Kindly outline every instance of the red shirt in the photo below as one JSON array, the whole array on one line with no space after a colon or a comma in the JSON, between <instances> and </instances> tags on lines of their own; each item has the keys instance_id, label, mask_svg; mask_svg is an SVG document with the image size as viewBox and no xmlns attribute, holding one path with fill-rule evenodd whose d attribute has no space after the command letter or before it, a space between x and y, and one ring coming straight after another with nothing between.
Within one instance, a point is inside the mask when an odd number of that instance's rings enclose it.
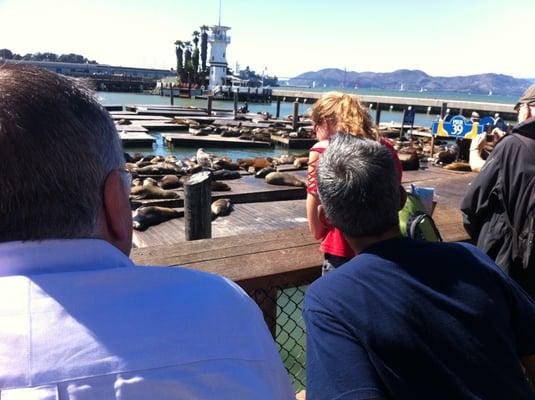
<instances>
[{"instance_id":1,"label":"red shirt","mask_svg":"<svg viewBox=\"0 0 535 400\"><path fill-rule=\"evenodd\" d=\"M322 252L337 256L350 258L354 256L354 252L344 238L342 232L337 228L333 227L328 232L321 243L320 248ZM317 160L313 167L312 171L309 172L307 179L307 192L315 195L317 192ZM398 156L391 142L387 138L382 138L381 143L386 146L391 152L397 168L399 177L399 181L401 184L402 174L402 166ZM326 147L317 146L311 148L310 151L315 151L321 154L325 151Z\"/></svg>"}]
</instances>

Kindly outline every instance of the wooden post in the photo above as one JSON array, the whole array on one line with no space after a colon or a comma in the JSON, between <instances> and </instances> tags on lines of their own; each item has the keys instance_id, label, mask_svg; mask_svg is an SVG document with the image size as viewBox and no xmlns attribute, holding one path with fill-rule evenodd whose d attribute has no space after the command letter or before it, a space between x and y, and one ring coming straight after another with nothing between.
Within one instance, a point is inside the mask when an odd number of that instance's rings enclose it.
<instances>
[{"instance_id":1,"label":"wooden post","mask_svg":"<svg viewBox=\"0 0 535 400\"><path fill-rule=\"evenodd\" d=\"M378 129L380 123L381 113L381 103L377 102L376 107L376 112L375 123Z\"/></svg>"},{"instance_id":2,"label":"wooden post","mask_svg":"<svg viewBox=\"0 0 535 400\"><path fill-rule=\"evenodd\" d=\"M298 127L299 113L299 104L297 101L293 103L293 116L292 127L293 131L297 131Z\"/></svg>"},{"instance_id":3,"label":"wooden post","mask_svg":"<svg viewBox=\"0 0 535 400\"><path fill-rule=\"evenodd\" d=\"M238 104L238 93L236 92L234 92L234 118L235 120L237 116Z\"/></svg>"},{"instance_id":4,"label":"wooden post","mask_svg":"<svg viewBox=\"0 0 535 400\"><path fill-rule=\"evenodd\" d=\"M211 238L211 175L209 171L203 171L192 175L184 186L184 209L185 231L185 236L187 241L202 239Z\"/></svg>"},{"instance_id":5,"label":"wooden post","mask_svg":"<svg viewBox=\"0 0 535 400\"><path fill-rule=\"evenodd\" d=\"M280 98L278 98L276 104L276 119L279 119L280 117L280 110L281 102Z\"/></svg>"},{"instance_id":6,"label":"wooden post","mask_svg":"<svg viewBox=\"0 0 535 400\"><path fill-rule=\"evenodd\" d=\"M170 105L173 106L174 104L173 90L173 86L171 83L170 92Z\"/></svg>"},{"instance_id":7,"label":"wooden post","mask_svg":"<svg viewBox=\"0 0 535 400\"><path fill-rule=\"evenodd\" d=\"M444 118L446 114L447 107L447 103L445 102L443 102L441 107L440 114L440 118L443 119L444 119Z\"/></svg>"},{"instance_id":8,"label":"wooden post","mask_svg":"<svg viewBox=\"0 0 535 400\"><path fill-rule=\"evenodd\" d=\"M407 109L405 109L403 113L400 129L400 131L399 140L401 141L403 136L404 124L405 119L407 111Z\"/></svg>"},{"instance_id":9,"label":"wooden post","mask_svg":"<svg viewBox=\"0 0 535 400\"><path fill-rule=\"evenodd\" d=\"M213 97L212 95L208 95L207 98L207 112L208 116L211 116L212 114L212 105Z\"/></svg>"}]
</instances>

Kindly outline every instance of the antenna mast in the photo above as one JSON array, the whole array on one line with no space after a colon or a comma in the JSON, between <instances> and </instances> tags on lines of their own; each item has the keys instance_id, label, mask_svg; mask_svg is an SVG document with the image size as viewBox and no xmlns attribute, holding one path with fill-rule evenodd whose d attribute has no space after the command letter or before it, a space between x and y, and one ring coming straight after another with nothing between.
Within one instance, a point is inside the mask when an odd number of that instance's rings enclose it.
<instances>
[{"instance_id":1,"label":"antenna mast","mask_svg":"<svg viewBox=\"0 0 535 400\"><path fill-rule=\"evenodd\" d=\"M221 0L219 2L219 26L221 26Z\"/></svg>"}]
</instances>

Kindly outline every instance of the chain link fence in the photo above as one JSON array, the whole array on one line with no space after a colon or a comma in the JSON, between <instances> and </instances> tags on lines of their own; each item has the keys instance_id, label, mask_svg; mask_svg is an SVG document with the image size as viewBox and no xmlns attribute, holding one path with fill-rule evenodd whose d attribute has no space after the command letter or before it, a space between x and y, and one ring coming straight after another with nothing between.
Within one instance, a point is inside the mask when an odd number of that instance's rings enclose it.
<instances>
[{"instance_id":1,"label":"chain link fence","mask_svg":"<svg viewBox=\"0 0 535 400\"><path fill-rule=\"evenodd\" d=\"M273 287L265 289L256 289L250 292L251 297L255 300L264 313L264 318L274 337L281 357L290 376L295 391L297 392L306 388L306 337L305 326L302 314L304 295L309 282L303 284L281 287Z\"/></svg>"}]
</instances>

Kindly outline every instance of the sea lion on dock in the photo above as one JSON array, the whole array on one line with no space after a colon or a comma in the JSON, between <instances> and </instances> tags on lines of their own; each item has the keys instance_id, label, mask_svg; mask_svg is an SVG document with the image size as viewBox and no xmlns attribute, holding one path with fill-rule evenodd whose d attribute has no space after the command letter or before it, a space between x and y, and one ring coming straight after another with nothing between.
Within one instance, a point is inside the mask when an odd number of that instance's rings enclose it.
<instances>
[{"instance_id":1,"label":"sea lion on dock","mask_svg":"<svg viewBox=\"0 0 535 400\"><path fill-rule=\"evenodd\" d=\"M255 174L255 178L265 178L265 176L272 172L276 172L276 170L274 168L270 167L266 167L261 169Z\"/></svg>"},{"instance_id":2,"label":"sea lion on dock","mask_svg":"<svg viewBox=\"0 0 535 400\"><path fill-rule=\"evenodd\" d=\"M133 228L140 231L144 231L150 227L156 225L174 218L178 218L183 216L183 213L171 208L162 207L154 206L150 206L146 207L141 207L136 210L133 215Z\"/></svg>"},{"instance_id":3,"label":"sea lion on dock","mask_svg":"<svg viewBox=\"0 0 535 400\"><path fill-rule=\"evenodd\" d=\"M153 178L149 177L143 180L143 186L150 186L148 185L156 186L158 185L158 181Z\"/></svg>"},{"instance_id":4,"label":"sea lion on dock","mask_svg":"<svg viewBox=\"0 0 535 400\"><path fill-rule=\"evenodd\" d=\"M130 125L133 123L130 120L126 119L122 118L124 119L120 119L115 123L118 125Z\"/></svg>"},{"instance_id":5,"label":"sea lion on dock","mask_svg":"<svg viewBox=\"0 0 535 400\"><path fill-rule=\"evenodd\" d=\"M306 183L298 178L294 175L288 173L280 172L272 172L265 176L265 180L268 184L277 185L290 186L301 187L306 188Z\"/></svg>"},{"instance_id":6,"label":"sea lion on dock","mask_svg":"<svg viewBox=\"0 0 535 400\"><path fill-rule=\"evenodd\" d=\"M300 169L308 166L308 162L309 158L307 157L296 157L296 158L293 164L295 167Z\"/></svg>"},{"instance_id":7,"label":"sea lion on dock","mask_svg":"<svg viewBox=\"0 0 535 400\"><path fill-rule=\"evenodd\" d=\"M230 186L223 182L219 181L212 181L211 184L211 191L229 191L231 190Z\"/></svg>"},{"instance_id":8,"label":"sea lion on dock","mask_svg":"<svg viewBox=\"0 0 535 400\"><path fill-rule=\"evenodd\" d=\"M278 158L274 160L277 164L293 164L295 160L295 156L291 154L285 154L283 155L282 155Z\"/></svg>"},{"instance_id":9,"label":"sea lion on dock","mask_svg":"<svg viewBox=\"0 0 535 400\"><path fill-rule=\"evenodd\" d=\"M171 189L173 189L181 187L181 183L179 177L176 175L165 175L160 181L158 184L161 188L166 190Z\"/></svg>"},{"instance_id":10,"label":"sea lion on dock","mask_svg":"<svg viewBox=\"0 0 535 400\"><path fill-rule=\"evenodd\" d=\"M136 186L131 189L130 199L133 200L158 199L175 199L179 198L178 193L170 190L164 190L155 185L145 185L141 186Z\"/></svg>"},{"instance_id":11,"label":"sea lion on dock","mask_svg":"<svg viewBox=\"0 0 535 400\"><path fill-rule=\"evenodd\" d=\"M211 210L212 220L213 220L220 216L224 216L229 215L232 209L232 204L230 200L228 199L218 199L211 204Z\"/></svg>"},{"instance_id":12,"label":"sea lion on dock","mask_svg":"<svg viewBox=\"0 0 535 400\"><path fill-rule=\"evenodd\" d=\"M219 170L213 171L213 179L216 180L228 180L237 179L241 178L241 175L239 171L233 171L222 169L223 170Z\"/></svg>"},{"instance_id":13,"label":"sea lion on dock","mask_svg":"<svg viewBox=\"0 0 535 400\"><path fill-rule=\"evenodd\" d=\"M199 148L196 154L196 158L197 164L203 167L211 168L212 164L211 157L208 153L205 152L203 148Z\"/></svg>"},{"instance_id":14,"label":"sea lion on dock","mask_svg":"<svg viewBox=\"0 0 535 400\"><path fill-rule=\"evenodd\" d=\"M466 162L454 162L444 166L443 168L447 170L460 171L470 172L471 170L470 164Z\"/></svg>"},{"instance_id":15,"label":"sea lion on dock","mask_svg":"<svg viewBox=\"0 0 535 400\"><path fill-rule=\"evenodd\" d=\"M398 152L398 156L402 166L402 170L405 171L414 170L418 170L419 168L419 160L416 151L412 152Z\"/></svg>"},{"instance_id":16,"label":"sea lion on dock","mask_svg":"<svg viewBox=\"0 0 535 400\"><path fill-rule=\"evenodd\" d=\"M142 186L143 184L143 180L139 178L136 178L132 180L132 184L131 185L132 187L137 186Z\"/></svg>"},{"instance_id":17,"label":"sea lion on dock","mask_svg":"<svg viewBox=\"0 0 535 400\"><path fill-rule=\"evenodd\" d=\"M149 161L153 164L157 164L165 161L165 158L163 156L159 155L154 157Z\"/></svg>"}]
</instances>

